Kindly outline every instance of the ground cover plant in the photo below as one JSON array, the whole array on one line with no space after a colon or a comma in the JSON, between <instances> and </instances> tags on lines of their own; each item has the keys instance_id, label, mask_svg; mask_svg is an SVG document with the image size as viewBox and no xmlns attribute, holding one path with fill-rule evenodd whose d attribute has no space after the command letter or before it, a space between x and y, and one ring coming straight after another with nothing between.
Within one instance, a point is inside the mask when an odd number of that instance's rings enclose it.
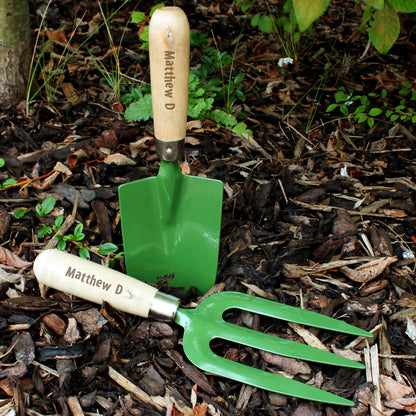
<instances>
[{"instance_id":1,"label":"ground cover plant","mask_svg":"<svg viewBox=\"0 0 416 416\"><path fill-rule=\"evenodd\" d=\"M222 356L305 382L355 401L353 408L314 403L265 391L201 372L184 357L180 327L122 313L107 304L96 305L38 285L31 265L41 250L57 247L124 272L123 251L117 190L120 184L156 175L159 169L152 126L146 29L154 2L47 2L30 0L34 56L27 101L0 110L0 413L10 415L96 414L155 415L327 415L351 416L381 414L408 415L415 412L415 267L416 221L415 144L416 45L415 16L398 8L407 2L346 0L328 2L325 12L319 13L309 30L301 31L293 7L300 2L270 2L205 1L176 3L186 11L192 29L190 103L183 172L224 181L224 202L216 289L242 292L323 313L373 332L374 339L367 341L326 331L315 331L234 311L227 320L298 342L311 343L365 363L366 371L348 370L290 360L220 340L211 347ZM363 10L367 30L386 6L400 19L400 33L386 53L381 54L363 31ZM200 298L192 291L182 296L183 306L194 305ZM177 295L169 285L170 276L161 276L160 290Z\"/></svg>"}]
</instances>

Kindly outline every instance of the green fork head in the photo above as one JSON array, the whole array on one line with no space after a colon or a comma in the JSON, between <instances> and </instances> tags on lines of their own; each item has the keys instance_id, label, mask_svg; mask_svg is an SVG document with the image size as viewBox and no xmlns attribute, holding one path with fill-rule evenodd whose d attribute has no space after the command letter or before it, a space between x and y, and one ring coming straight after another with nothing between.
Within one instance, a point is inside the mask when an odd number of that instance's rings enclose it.
<instances>
[{"instance_id":1,"label":"green fork head","mask_svg":"<svg viewBox=\"0 0 416 416\"><path fill-rule=\"evenodd\" d=\"M371 337L370 333L341 321L313 312L240 293L230 292L223 292L209 296L194 309L178 309L176 314L175 321L184 328L183 345L185 354L192 363L205 371L267 390L304 399L333 404L352 406L354 402L333 394L291 379L254 368L222 357L214 353L209 344L215 339L220 339L255 348L283 356L325 364L360 369L365 368L362 364L328 352L300 343L261 333L245 327L241 327L225 321L223 316L226 311L234 309L255 313L269 317L358 336Z\"/></svg>"}]
</instances>

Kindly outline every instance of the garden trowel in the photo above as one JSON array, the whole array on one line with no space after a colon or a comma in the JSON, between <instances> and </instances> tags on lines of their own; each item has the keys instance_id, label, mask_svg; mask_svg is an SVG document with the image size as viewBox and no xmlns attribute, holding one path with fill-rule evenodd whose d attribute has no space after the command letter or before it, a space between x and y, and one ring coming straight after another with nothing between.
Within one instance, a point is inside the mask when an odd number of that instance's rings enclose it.
<instances>
[{"instance_id":1,"label":"garden trowel","mask_svg":"<svg viewBox=\"0 0 416 416\"><path fill-rule=\"evenodd\" d=\"M215 282L218 258L223 186L221 181L182 174L178 161L184 158L184 146L186 130L189 74L189 25L185 13L178 7L164 7L155 11L151 19L149 30L149 46L152 102L157 154L160 159L160 168L157 176L144 179L122 185L119 189L119 197L122 232L127 273L134 277L147 282L157 283L159 279L167 275L174 275L169 285L176 287L182 287L186 290L193 286L203 295Z\"/></svg>"}]
</instances>

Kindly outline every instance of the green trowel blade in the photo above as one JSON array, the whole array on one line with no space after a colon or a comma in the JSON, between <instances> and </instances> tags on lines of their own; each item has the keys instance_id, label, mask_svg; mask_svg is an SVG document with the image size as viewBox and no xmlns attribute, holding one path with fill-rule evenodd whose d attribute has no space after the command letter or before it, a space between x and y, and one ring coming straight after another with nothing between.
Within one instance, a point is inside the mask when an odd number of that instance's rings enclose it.
<instances>
[{"instance_id":1,"label":"green trowel blade","mask_svg":"<svg viewBox=\"0 0 416 416\"><path fill-rule=\"evenodd\" d=\"M173 274L173 278L168 284L174 287L182 287L186 290L193 286L203 295L215 282L218 258L222 205L223 183L217 180L182 175L177 162L162 162L157 176L140 180L122 185L119 189L120 212L126 268L129 275L149 283L158 283L159 279L167 275Z\"/></svg>"}]
</instances>

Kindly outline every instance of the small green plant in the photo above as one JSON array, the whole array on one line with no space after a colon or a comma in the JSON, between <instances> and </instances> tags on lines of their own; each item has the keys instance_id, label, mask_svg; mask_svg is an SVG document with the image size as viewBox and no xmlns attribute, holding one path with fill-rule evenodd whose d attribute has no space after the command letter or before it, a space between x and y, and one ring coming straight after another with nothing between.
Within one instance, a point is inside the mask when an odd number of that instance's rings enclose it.
<instances>
[{"instance_id":1,"label":"small green plant","mask_svg":"<svg viewBox=\"0 0 416 416\"><path fill-rule=\"evenodd\" d=\"M36 217L40 221L50 213L54 208L56 204L56 199L52 196L48 196L39 204L35 205L35 212L33 213L27 208L23 209L19 209L14 212L15 219L19 219L23 217L28 214ZM46 237L46 235L50 234L54 231L59 231L63 222L63 217L62 215L55 218L55 223L51 226L44 223L41 224L41 228L37 232L38 237L42 239Z\"/></svg>"},{"instance_id":2,"label":"small green plant","mask_svg":"<svg viewBox=\"0 0 416 416\"><path fill-rule=\"evenodd\" d=\"M296 58L299 52L301 35L298 25L294 7L293 6L293 0L286 0L279 9L271 10L266 14L262 11L261 13L256 13L251 19L251 26L259 28L263 32L268 34L273 33L277 34L281 42L284 53L285 56ZM241 6L243 11L248 11L254 4L252 0L235 0L242 5Z\"/></svg>"},{"instance_id":3,"label":"small green plant","mask_svg":"<svg viewBox=\"0 0 416 416\"><path fill-rule=\"evenodd\" d=\"M141 47L143 49L148 50L149 46L149 41L148 30L149 28L147 24L150 18L157 9L164 7L164 3L159 3L152 7L149 13L148 18L145 13L140 11L136 11L132 13L131 18L133 23L138 24L141 26L139 37L142 42Z\"/></svg>"},{"instance_id":4,"label":"small green plant","mask_svg":"<svg viewBox=\"0 0 416 416\"><path fill-rule=\"evenodd\" d=\"M83 224L79 223L75 228L73 234L62 235L58 234L55 235L55 238L59 240L57 245L57 249L61 250L65 250L66 246L67 246L67 242L71 242L75 244L79 247L79 256L86 259L90 257L88 249L84 245L81 241L85 238L85 234L83 231Z\"/></svg>"},{"instance_id":5,"label":"small green plant","mask_svg":"<svg viewBox=\"0 0 416 416\"><path fill-rule=\"evenodd\" d=\"M416 109L407 105L407 100L416 101L416 91L412 88L412 84L408 82L401 82L401 89L398 94L404 98L400 99L398 104L394 105L390 104L388 98L388 94L386 89L381 90L380 94L372 92L367 95L354 95L353 91L341 86L334 96L335 102L329 105L325 111L332 112L337 109L345 116L352 115L355 121L359 123L367 123L370 128L374 125L376 117L383 116L392 122L399 120L403 122L409 122L416 123Z\"/></svg>"},{"instance_id":6,"label":"small green plant","mask_svg":"<svg viewBox=\"0 0 416 416\"><path fill-rule=\"evenodd\" d=\"M244 115L235 116L232 112L234 104L238 101L243 102L246 98L241 85L246 74L241 73L225 82L223 71L224 67L233 64L233 57L226 52L221 52L211 46L209 39L205 34L199 34L191 32L190 40L192 46L200 47L202 54L201 65L190 73L189 79L188 116L193 119L208 120L215 121L218 125L229 128L239 134L253 134L241 120ZM150 84L144 84L139 87L132 88L130 92L123 94L121 98L123 104L127 106L125 113L126 120L138 122L149 120L153 117ZM147 24L148 20L145 14L137 11L133 20L139 23ZM143 39L144 28L141 37L143 43L148 40L147 34ZM162 5L157 5L151 10L150 17L156 9ZM222 79L217 78L216 74L219 70ZM145 43L143 47L149 47Z\"/></svg>"},{"instance_id":7,"label":"small green plant","mask_svg":"<svg viewBox=\"0 0 416 416\"><path fill-rule=\"evenodd\" d=\"M107 256L114 253L118 252L118 248L115 244L107 242L109 243L103 243L99 248L98 253L103 256ZM115 260L116 260L124 254L124 252L119 252L109 259L109 264L108 262L109 267L113 268L115 264Z\"/></svg>"},{"instance_id":8,"label":"small green plant","mask_svg":"<svg viewBox=\"0 0 416 416\"><path fill-rule=\"evenodd\" d=\"M8 178L1 184L0 185L1 188L13 185L18 182L17 181L17 180L13 178ZM2 158L0 158L0 168L4 167L6 164L5 160Z\"/></svg>"},{"instance_id":9,"label":"small green plant","mask_svg":"<svg viewBox=\"0 0 416 416\"><path fill-rule=\"evenodd\" d=\"M56 232L60 230L64 219L63 215L59 215L55 220L54 225L50 226L46 224L42 224L42 228L36 232L39 238L45 238L47 234L52 234L53 230L54 231Z\"/></svg>"}]
</instances>

